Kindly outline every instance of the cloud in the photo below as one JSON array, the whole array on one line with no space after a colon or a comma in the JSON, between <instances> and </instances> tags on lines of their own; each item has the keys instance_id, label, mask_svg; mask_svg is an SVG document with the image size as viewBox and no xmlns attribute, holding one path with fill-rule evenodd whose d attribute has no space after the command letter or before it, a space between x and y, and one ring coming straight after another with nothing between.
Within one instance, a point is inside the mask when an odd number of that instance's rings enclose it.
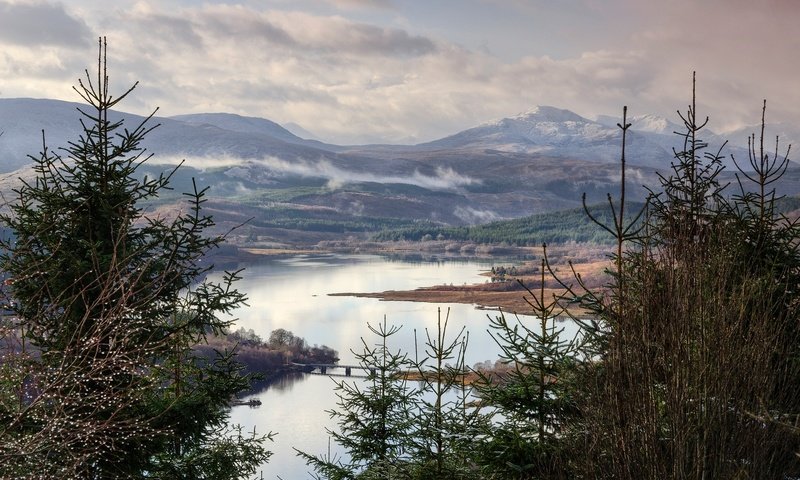
<instances>
[{"instance_id":1,"label":"cloud","mask_svg":"<svg viewBox=\"0 0 800 480\"><path fill-rule=\"evenodd\" d=\"M491 210L480 210L469 207L465 207L457 206L454 211L455 216L468 224L479 224L486 223L501 219L501 217Z\"/></svg>"},{"instance_id":2,"label":"cloud","mask_svg":"<svg viewBox=\"0 0 800 480\"><path fill-rule=\"evenodd\" d=\"M432 39L395 28L381 27L352 21L339 16L328 16L292 11L259 10L235 5L208 5L174 10L168 13L154 4L140 3L120 18L107 18L100 22L109 26L110 58L117 71L130 72L125 79L131 81L140 80L139 92L131 100L139 113L153 107L134 103L144 97L150 105L160 105L164 115L184 113L221 111L264 117L280 122L295 122L320 132L321 138L344 143L351 139L356 143L368 137L383 140L396 138L401 130L396 111L388 111L385 120L376 119L386 95L399 95L394 101L402 101L401 87L414 75L406 74L408 64L438 54L438 45ZM125 45L137 45L137 49L127 49ZM375 93L364 96L366 89Z\"/></svg>"},{"instance_id":3,"label":"cloud","mask_svg":"<svg viewBox=\"0 0 800 480\"><path fill-rule=\"evenodd\" d=\"M0 41L14 45L37 46L59 46L66 47L73 46L82 47L90 45L93 37L90 29L84 21L72 15L66 11L63 5L37 1L22 3L0 2Z\"/></svg>"},{"instance_id":4,"label":"cloud","mask_svg":"<svg viewBox=\"0 0 800 480\"><path fill-rule=\"evenodd\" d=\"M161 44L169 44L196 49L198 54L202 54L203 49L207 47L202 34L198 33L196 24L185 18L156 11L144 4L140 4L132 10L128 21L134 23L137 30L150 32L150 38L156 37ZM146 36L143 40L147 40Z\"/></svg>"},{"instance_id":5,"label":"cloud","mask_svg":"<svg viewBox=\"0 0 800 480\"><path fill-rule=\"evenodd\" d=\"M361 9L365 8L382 9L393 8L394 6L392 0L323 0L327 3L337 8L344 9Z\"/></svg>"},{"instance_id":6,"label":"cloud","mask_svg":"<svg viewBox=\"0 0 800 480\"><path fill-rule=\"evenodd\" d=\"M429 54L437 49L434 41L423 36L411 34L404 30L355 22L339 16L321 16L298 12L270 12L269 17L303 50L338 54L413 57Z\"/></svg>"},{"instance_id":7,"label":"cloud","mask_svg":"<svg viewBox=\"0 0 800 480\"><path fill-rule=\"evenodd\" d=\"M229 156L199 157L175 155L171 156L159 156L153 160L159 164L176 165L182 161L188 166L202 170L221 167L233 167L229 174L247 176L247 169L251 164L266 168L274 176L296 176L326 179L329 188L334 189L350 184L369 182L374 183L402 184L413 185L427 189L442 191L457 191L471 185L479 185L481 181L458 173L451 168L436 167L433 175L426 175L416 170L406 175L383 175L342 169L323 159L316 161L289 161L271 156L258 159L243 159Z\"/></svg>"},{"instance_id":8,"label":"cloud","mask_svg":"<svg viewBox=\"0 0 800 480\"><path fill-rule=\"evenodd\" d=\"M157 155L149 162L154 165L177 165L183 162L187 166L200 170L213 169L223 167L238 167L243 164L243 160L232 156L220 155L216 155L212 157L186 156L179 155Z\"/></svg>"},{"instance_id":9,"label":"cloud","mask_svg":"<svg viewBox=\"0 0 800 480\"><path fill-rule=\"evenodd\" d=\"M290 49L296 53L305 52L362 55L415 56L424 55L435 51L436 45L430 38L410 34L404 30L355 22L339 16L320 16L302 12L260 11L238 5L224 5L208 5L195 9L188 9L171 15L148 8L138 8L132 14L141 29L162 25L169 27L162 30L169 32L175 24L186 34L180 42L202 43L209 49L219 41L226 45L234 43L241 52L253 53L252 46L265 46ZM168 35L166 40L175 40L174 35ZM261 57L264 53L276 54L271 51L262 53L255 58Z\"/></svg>"},{"instance_id":10,"label":"cloud","mask_svg":"<svg viewBox=\"0 0 800 480\"><path fill-rule=\"evenodd\" d=\"M480 181L457 173L449 168L437 168L433 176L414 171L408 175L380 175L372 173L344 170L323 159L315 162L303 161L295 161L291 162L273 157L267 157L253 162L270 169L274 174L283 175L297 175L305 177L323 178L327 180L329 188L334 189L349 184L368 182L390 184L404 184L413 185L432 190L459 190L466 186L480 184Z\"/></svg>"},{"instance_id":11,"label":"cloud","mask_svg":"<svg viewBox=\"0 0 800 480\"><path fill-rule=\"evenodd\" d=\"M800 7L791 0L726 0L657 2L577 0L561 3L485 0L441 4L459 6L458 22L447 6L414 7L387 0L355 0L244 2L124 1L112 9L100 0L80 0L66 5L41 2L0 2L0 89L4 96L31 96L77 100L69 87L94 60L92 31L108 35L112 86L124 87L139 79L140 87L121 108L143 114L160 105L162 115L220 111L268 118L279 123L294 122L335 143L399 142L414 143L437 139L492 119L510 116L538 105L556 105L587 117L619 112L624 104L632 114L655 113L675 120L675 109L684 110L691 97L691 72L697 69L699 112L712 116L711 128L721 130L757 122L762 98L769 99L768 119L797 123L800 116L800 91L795 85L800 66L793 60L800 45L800 36L789 34L800 19ZM494 11L503 19L516 18L515 27L498 28L486 12ZM515 54L488 53L499 48L491 36L502 35ZM461 40L488 35L492 49ZM535 37L537 29L555 36ZM522 29L529 20L531 36Z\"/></svg>"},{"instance_id":12,"label":"cloud","mask_svg":"<svg viewBox=\"0 0 800 480\"><path fill-rule=\"evenodd\" d=\"M201 31L205 34L219 39L226 38L234 39L244 47L245 42L254 42L258 44L268 44L278 46L297 46L297 43L290 32L275 24L268 15L250 10L240 6L219 5L207 7L192 14L191 18L197 31Z\"/></svg>"}]
</instances>

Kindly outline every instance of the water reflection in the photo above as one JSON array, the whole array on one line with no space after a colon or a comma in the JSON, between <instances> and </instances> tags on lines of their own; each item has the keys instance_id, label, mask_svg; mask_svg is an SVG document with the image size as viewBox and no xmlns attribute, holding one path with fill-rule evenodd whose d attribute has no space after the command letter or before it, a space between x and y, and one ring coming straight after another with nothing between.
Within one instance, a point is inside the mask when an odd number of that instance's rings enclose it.
<instances>
[{"instance_id":1,"label":"water reflection","mask_svg":"<svg viewBox=\"0 0 800 480\"><path fill-rule=\"evenodd\" d=\"M245 396L249 397L257 396L270 390L280 391L285 390L291 390L296 382L302 381L306 375L300 372L287 372L265 380L260 380L252 382L252 387L250 391L246 392Z\"/></svg>"},{"instance_id":2,"label":"water reflection","mask_svg":"<svg viewBox=\"0 0 800 480\"><path fill-rule=\"evenodd\" d=\"M486 282L487 278L480 275L481 271L489 271L494 264L490 261L449 261L411 263L367 255L303 255L284 259L270 259L248 266L238 288L247 293L249 306L236 311L237 325L254 331L263 338L267 338L272 330L283 328L305 339L310 344L327 345L337 350L343 363L353 363L352 347L360 350L362 336L366 331L365 324L381 322L385 314L390 324L404 325L403 331L395 339L401 342L396 347L409 351L413 351L413 329L423 330L436 324L438 305L408 302L383 302L377 299L328 296L332 293L351 292L358 293L413 289L422 286ZM450 305L450 317L454 327L468 326L473 332L472 338L473 344L468 362L472 363L490 358L487 352L495 352L495 347L490 338L482 333L488 324L487 312L476 310L472 305Z\"/></svg>"},{"instance_id":3,"label":"water reflection","mask_svg":"<svg viewBox=\"0 0 800 480\"><path fill-rule=\"evenodd\" d=\"M343 365L357 363L351 349L362 351L362 335L369 346L376 340L369 335L366 325L380 323L385 315L389 324L403 325L401 331L392 337L391 351L401 350L413 357L415 329L418 338L423 339L427 328L435 331L439 306L443 316L450 310L449 332L458 332L463 326L471 334L466 359L468 365L496 359L499 349L487 331L490 312L478 310L472 305L401 302L385 302L369 298L328 296L339 292L378 292L388 290L408 290L423 286L447 284L482 283L488 278L479 274L497 265L509 265L510 259L437 259L429 262L422 257L410 260L367 255L301 255L289 258L269 259L247 266L238 288L249 296L249 306L237 310L237 325L253 330L265 340L273 329L284 328L303 338L310 344L328 345L338 351ZM271 462L263 466L263 478L299 479L308 477L306 464L295 455L294 447L312 454L324 454L329 446L325 428L335 428L326 411L337 407L334 380L324 376L295 374L281 377L261 387L243 399L258 398L263 402L259 408L233 407L230 421L243 425L250 432L255 426L259 432L273 431L279 433L269 448L274 452ZM332 454L343 454L332 445ZM568 321L563 326L574 329Z\"/></svg>"}]
</instances>

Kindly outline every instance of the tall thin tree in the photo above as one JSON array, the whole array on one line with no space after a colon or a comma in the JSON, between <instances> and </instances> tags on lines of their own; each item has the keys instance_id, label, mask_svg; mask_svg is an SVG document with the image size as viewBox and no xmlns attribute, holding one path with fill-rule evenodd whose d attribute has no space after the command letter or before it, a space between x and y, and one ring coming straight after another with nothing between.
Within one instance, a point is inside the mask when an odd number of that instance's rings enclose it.
<instances>
[{"instance_id":1,"label":"tall thin tree","mask_svg":"<svg viewBox=\"0 0 800 480\"><path fill-rule=\"evenodd\" d=\"M135 85L116 97L110 93L105 38L99 41L96 75L87 74L74 89L89 106L80 109L82 134L62 150L50 150L44 140L41 155L32 157L36 179L21 183L9 213L0 214L0 222L14 234L1 243L0 268L11 277L10 293L16 304L16 331L29 342L27 355L11 357L19 375L19 401L0 393L0 478L37 478L43 471L58 478L236 478L250 473L268 456L260 437L226 431L228 397L248 385L228 353L207 364L193 355L191 346L204 340L206 333L223 331L233 319L224 316L246 300L233 286L238 273L228 273L221 284L199 280L210 269L199 261L225 238L202 234L214 221L202 212L205 190L196 188L187 194L188 210L171 220L147 214L142 205L168 187L172 172L153 178L140 178L138 168L151 157L140 146L151 127L152 114L129 130L112 110L135 89ZM220 466L236 465L234 472Z\"/></svg>"}]
</instances>

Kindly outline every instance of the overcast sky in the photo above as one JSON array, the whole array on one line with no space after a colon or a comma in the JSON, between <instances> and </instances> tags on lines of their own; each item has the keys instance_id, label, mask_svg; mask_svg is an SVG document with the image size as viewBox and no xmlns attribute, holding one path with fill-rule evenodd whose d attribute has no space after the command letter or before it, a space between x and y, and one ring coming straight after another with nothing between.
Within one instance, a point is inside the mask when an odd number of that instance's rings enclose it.
<instances>
[{"instance_id":1,"label":"overcast sky","mask_svg":"<svg viewBox=\"0 0 800 480\"><path fill-rule=\"evenodd\" d=\"M139 79L137 92L121 109L142 114L158 106L162 115L205 112L228 112L299 124L322 139L336 143L385 142L414 143L439 138L493 119L514 115L540 105L558 106L592 119L596 114L619 114L626 104L632 114L656 113L674 120L690 101L692 70L698 71L699 114L710 114L712 129L720 131L759 121L762 98L768 100L768 120L798 124L800 117L800 4L795 0L255 0L230 1L154 0L71 0L67 2L0 0L0 98L31 97L79 101L71 88L85 68L94 66L98 35L108 36L111 85L119 91Z\"/></svg>"}]
</instances>

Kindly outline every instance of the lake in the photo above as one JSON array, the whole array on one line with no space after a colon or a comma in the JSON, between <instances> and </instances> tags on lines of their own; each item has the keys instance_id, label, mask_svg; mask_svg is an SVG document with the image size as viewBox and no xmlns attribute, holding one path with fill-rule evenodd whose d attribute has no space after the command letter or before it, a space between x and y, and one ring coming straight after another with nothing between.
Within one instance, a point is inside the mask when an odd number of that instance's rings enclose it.
<instances>
[{"instance_id":1,"label":"lake","mask_svg":"<svg viewBox=\"0 0 800 480\"><path fill-rule=\"evenodd\" d=\"M479 274L496 265L510 265L514 260L500 259L413 261L396 260L374 255L300 255L288 258L267 258L257 263L247 265L237 288L249 295L248 306L236 311L236 325L253 330L265 340L273 329L284 328L305 339L310 344L326 345L337 350L343 364L356 363L351 349L360 350L362 336L372 346L376 340L367 329L367 324L376 325L386 319L390 325L402 325L402 330L391 338L390 348L414 354L414 329L421 342L425 329L436 330L439 307L444 318L449 308L449 332L457 333L464 326L471 334L466 359L468 366L487 360L496 360L499 349L487 331L490 316L498 313L476 309L473 305L402 302L384 302L377 299L336 296L328 294L346 292L379 292L387 290L409 290L419 287L445 284L484 283L488 278ZM274 455L255 478L311 479L304 461L295 456L294 447L312 454L326 453L329 447L325 429L334 427L325 411L336 407L333 379L323 376L305 375L283 378L253 395L263 402L260 407L236 406L231 411L231 423L244 425L245 430L261 432L272 431L278 434L269 446ZM573 332L575 327L564 321L564 325ZM332 453L341 453L331 444Z\"/></svg>"}]
</instances>

